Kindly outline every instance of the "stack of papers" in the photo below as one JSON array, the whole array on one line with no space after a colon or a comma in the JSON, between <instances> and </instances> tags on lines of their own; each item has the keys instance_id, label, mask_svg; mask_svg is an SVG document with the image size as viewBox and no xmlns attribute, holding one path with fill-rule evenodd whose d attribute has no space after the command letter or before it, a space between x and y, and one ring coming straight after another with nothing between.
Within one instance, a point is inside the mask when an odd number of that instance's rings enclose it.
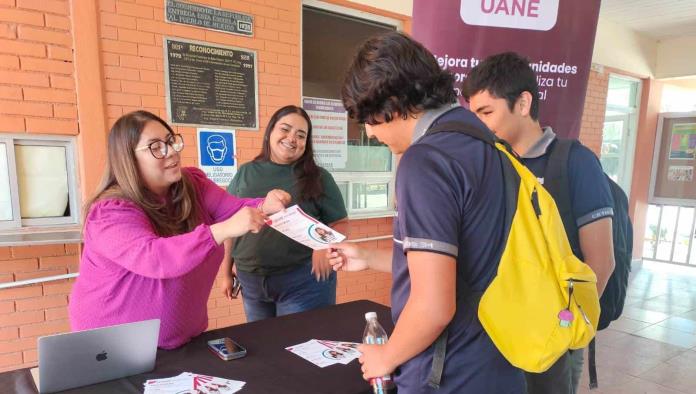
<instances>
[{"instance_id":1,"label":"stack of papers","mask_svg":"<svg viewBox=\"0 0 696 394\"><path fill-rule=\"evenodd\" d=\"M232 380L185 372L177 376L169 378L148 380L144 384L144 394L156 394L179 393L193 394L216 393L234 393L242 389L246 382Z\"/></svg>"},{"instance_id":2,"label":"stack of papers","mask_svg":"<svg viewBox=\"0 0 696 394\"><path fill-rule=\"evenodd\" d=\"M349 363L353 360L358 358L362 355L357 349L358 344L351 342L323 340L312 339L312 340L294 346L288 347L286 349L299 356L322 368L334 364L341 364L345 365Z\"/></svg>"}]
</instances>

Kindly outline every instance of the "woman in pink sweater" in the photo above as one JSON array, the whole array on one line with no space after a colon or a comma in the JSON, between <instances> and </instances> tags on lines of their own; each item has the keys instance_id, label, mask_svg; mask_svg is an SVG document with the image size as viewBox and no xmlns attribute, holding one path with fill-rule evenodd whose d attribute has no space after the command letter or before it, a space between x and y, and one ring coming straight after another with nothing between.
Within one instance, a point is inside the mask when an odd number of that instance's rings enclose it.
<instances>
[{"instance_id":1,"label":"woman in pink sweater","mask_svg":"<svg viewBox=\"0 0 696 394\"><path fill-rule=\"evenodd\" d=\"M81 330L156 318L161 320L159 346L168 349L180 346L207 329L207 301L224 253L223 241L251 232L257 232L263 227L266 215L282 210L291 198L282 190L271 190L264 199L243 199L231 196L207 178L202 171L195 168L181 168L179 152L183 149L183 138L160 118L148 112L138 111L123 116L111 128L108 143L108 157L103 182L85 210L84 243L79 276L70 296L69 312L72 330Z\"/></svg>"}]
</instances>

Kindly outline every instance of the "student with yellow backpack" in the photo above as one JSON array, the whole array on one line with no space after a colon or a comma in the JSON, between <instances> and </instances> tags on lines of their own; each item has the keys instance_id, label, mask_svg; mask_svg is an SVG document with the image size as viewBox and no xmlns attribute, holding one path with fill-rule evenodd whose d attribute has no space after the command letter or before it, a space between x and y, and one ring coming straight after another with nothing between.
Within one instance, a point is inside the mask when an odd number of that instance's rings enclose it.
<instances>
[{"instance_id":1,"label":"student with yellow backpack","mask_svg":"<svg viewBox=\"0 0 696 394\"><path fill-rule=\"evenodd\" d=\"M514 53L505 53L489 57L472 70L462 86L463 95L469 101L471 110L500 138L509 142L514 152L520 155L520 160L543 184L550 153L559 143L551 127L542 128L538 121L539 101L536 77L529 65L529 60ZM572 211L569 216L575 219L575 223L565 223L574 234L573 253L592 268L597 277L597 291L601 295L614 268L614 256L612 236L613 198L607 179L596 156L589 149L576 142L569 151L567 165L568 199L572 204ZM576 350L564 355L549 369L541 373L526 373L528 393L533 394L549 393L555 394L576 393L583 363L583 350ZM563 221L554 225L563 228Z\"/></svg>"},{"instance_id":2,"label":"student with yellow backpack","mask_svg":"<svg viewBox=\"0 0 696 394\"><path fill-rule=\"evenodd\" d=\"M355 271L370 269L392 272L392 315L396 326L386 346L362 345L361 369L365 380L393 373L399 393L523 393L526 385L521 371L544 372L571 349L584 348L594 336L599 314L596 277L592 270L572 254L555 203L533 175L512 152L510 146L499 140L469 111L456 104L451 75L438 67L431 53L403 33L393 32L372 38L362 45L349 70L343 89L343 101L350 117L366 124L367 134L387 144L393 153L402 155L396 175L397 214L394 219L394 250L366 250L353 243L336 244L328 255L335 270Z\"/></svg>"}]
</instances>

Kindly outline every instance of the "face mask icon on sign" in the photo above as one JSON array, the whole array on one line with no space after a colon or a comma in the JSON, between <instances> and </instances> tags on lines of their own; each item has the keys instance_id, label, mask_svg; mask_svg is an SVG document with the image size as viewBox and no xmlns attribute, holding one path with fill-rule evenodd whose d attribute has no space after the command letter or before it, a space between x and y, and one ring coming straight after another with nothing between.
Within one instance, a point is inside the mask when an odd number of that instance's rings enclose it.
<instances>
[{"instance_id":1,"label":"face mask icon on sign","mask_svg":"<svg viewBox=\"0 0 696 394\"><path fill-rule=\"evenodd\" d=\"M224 161L227 151L227 145L225 139L220 134L215 134L208 137L207 142L206 150L209 155L211 160L216 164L220 164Z\"/></svg>"}]
</instances>

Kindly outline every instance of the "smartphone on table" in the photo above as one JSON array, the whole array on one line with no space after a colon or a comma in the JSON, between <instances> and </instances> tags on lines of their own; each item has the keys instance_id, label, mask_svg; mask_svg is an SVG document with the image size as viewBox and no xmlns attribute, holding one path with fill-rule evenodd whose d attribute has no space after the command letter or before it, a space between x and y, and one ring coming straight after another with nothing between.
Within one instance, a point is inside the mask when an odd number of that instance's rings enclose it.
<instances>
[{"instance_id":1,"label":"smartphone on table","mask_svg":"<svg viewBox=\"0 0 696 394\"><path fill-rule=\"evenodd\" d=\"M245 356L247 352L246 349L228 337L222 338L208 341L208 346L210 350L223 360L228 361L233 359L237 359Z\"/></svg>"}]
</instances>

